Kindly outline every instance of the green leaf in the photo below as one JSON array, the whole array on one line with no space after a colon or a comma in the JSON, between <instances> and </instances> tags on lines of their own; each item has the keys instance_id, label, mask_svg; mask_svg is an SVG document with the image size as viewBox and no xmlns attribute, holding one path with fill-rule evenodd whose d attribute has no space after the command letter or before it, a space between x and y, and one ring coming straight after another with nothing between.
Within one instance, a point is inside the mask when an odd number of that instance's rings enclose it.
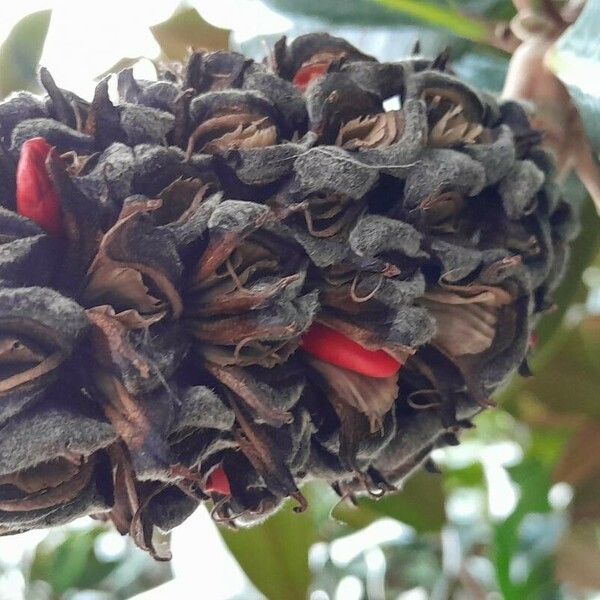
<instances>
[{"instance_id":1,"label":"green leaf","mask_svg":"<svg viewBox=\"0 0 600 600\"><path fill-rule=\"evenodd\" d=\"M600 151L600 79L597 74L600 67L600 49L598 43L598 32L600 28L600 3L591 1L586 3L582 13L574 24L568 28L548 54L545 60L551 69L566 85L580 113L587 133L596 151Z\"/></svg>"},{"instance_id":2,"label":"green leaf","mask_svg":"<svg viewBox=\"0 0 600 600\"><path fill-rule=\"evenodd\" d=\"M158 43L166 59L176 61L185 61L190 48L215 51L228 49L229 43L230 30L218 28L205 21L200 15L196 9L183 6L176 10L171 18L149 28Z\"/></svg>"},{"instance_id":3,"label":"green leaf","mask_svg":"<svg viewBox=\"0 0 600 600\"><path fill-rule=\"evenodd\" d=\"M549 471L543 464L533 459L527 458L519 464L507 469L513 481L520 486L520 497L516 508L514 512L511 516L520 517L528 513L544 513L550 511L550 506L548 500L548 492L551 486L551 480Z\"/></svg>"},{"instance_id":4,"label":"green leaf","mask_svg":"<svg viewBox=\"0 0 600 600\"><path fill-rule=\"evenodd\" d=\"M450 469L444 472L444 484L446 489L453 490L460 488L483 488L485 481L483 467L480 462L475 462L465 467L454 469Z\"/></svg>"},{"instance_id":5,"label":"green leaf","mask_svg":"<svg viewBox=\"0 0 600 600\"><path fill-rule=\"evenodd\" d=\"M69 532L65 540L56 547L48 543L42 542L37 548L31 567L29 575L31 581L41 580L47 582L56 596L60 597L70 589L80 589L93 588L115 569L119 565L118 561L101 562L95 557L94 548L96 538L106 530L101 527L97 527L89 530Z\"/></svg>"},{"instance_id":6,"label":"green leaf","mask_svg":"<svg viewBox=\"0 0 600 600\"><path fill-rule=\"evenodd\" d=\"M529 431L530 440L530 444L527 450L527 455L543 463L546 468L553 470L561 458L568 442L576 429L572 421L580 421L579 416L569 414L562 416L562 420L567 422L561 423L561 415L551 411L553 422L544 424L540 423L534 423Z\"/></svg>"},{"instance_id":7,"label":"green leaf","mask_svg":"<svg viewBox=\"0 0 600 600\"><path fill-rule=\"evenodd\" d=\"M480 17L488 16L497 19L507 19L514 15L514 8L509 0L464 0L459 3L447 0L272 0L266 0L276 10L293 15L304 15L333 24L346 25L351 24L363 27L369 25L386 26L417 25L433 27L450 32L455 35L472 41L486 43L490 38L492 27Z\"/></svg>"},{"instance_id":8,"label":"green leaf","mask_svg":"<svg viewBox=\"0 0 600 600\"><path fill-rule=\"evenodd\" d=\"M43 49L51 18L52 10L42 10L28 15L19 21L13 28L0 48L0 99L17 90L27 90L36 91L40 88L37 79L37 69Z\"/></svg>"},{"instance_id":9,"label":"green leaf","mask_svg":"<svg viewBox=\"0 0 600 600\"><path fill-rule=\"evenodd\" d=\"M600 373L589 359L584 350L584 343L580 330L576 328L563 338L560 348L546 364L544 370L526 383L525 390L533 395L541 402L559 413L583 414L596 418L600 418L600 404L598 400L598 391L600 387Z\"/></svg>"},{"instance_id":10,"label":"green leaf","mask_svg":"<svg viewBox=\"0 0 600 600\"><path fill-rule=\"evenodd\" d=\"M457 59L452 61L452 66L457 75L460 79L477 87L499 95L503 87L506 74L508 67L508 58L494 54L479 52L467 52Z\"/></svg>"},{"instance_id":11,"label":"green leaf","mask_svg":"<svg viewBox=\"0 0 600 600\"><path fill-rule=\"evenodd\" d=\"M433 24L437 19L439 27L446 28L446 24L440 21L440 15L449 14L453 18L457 15L489 15L495 18L508 19L515 14L511 0L462 0L458 3L446 0L388 0L381 2L374 0L267 0L267 3L277 10L288 14L314 17L336 24L377 25L390 26L410 23Z\"/></svg>"},{"instance_id":12,"label":"green leaf","mask_svg":"<svg viewBox=\"0 0 600 600\"><path fill-rule=\"evenodd\" d=\"M363 527L382 517L390 517L409 525L421 533L439 531L445 522L445 496L443 488L443 480L441 476L436 476L422 471L412 475L403 488L398 493L390 494L379 500L365 499L358 499L358 508L341 505L335 509L334 517L356 528Z\"/></svg>"},{"instance_id":13,"label":"green leaf","mask_svg":"<svg viewBox=\"0 0 600 600\"><path fill-rule=\"evenodd\" d=\"M318 541L317 527L311 509L302 514L295 514L289 501L280 511L262 524L249 529L233 531L220 527L220 534L246 574L257 588L270 599L303 600L307 597L307 593L311 580L311 576L308 565L308 552L312 544Z\"/></svg>"},{"instance_id":14,"label":"green leaf","mask_svg":"<svg viewBox=\"0 0 600 600\"><path fill-rule=\"evenodd\" d=\"M487 28L480 22L470 18L458 10L441 6L421 0L373 0L378 4L406 15L416 20L426 24L450 31L456 35L477 42L482 42L486 40L489 33Z\"/></svg>"},{"instance_id":15,"label":"green leaf","mask_svg":"<svg viewBox=\"0 0 600 600\"><path fill-rule=\"evenodd\" d=\"M516 507L512 514L494 526L494 562L498 584L505 600L520 600L526 597L540 597L539 595L531 596L524 593L527 588L535 583L535 579L540 580L538 570L532 568L529 574L533 579L522 582L514 582L511 573L511 566L515 557L521 549L522 540L520 530L525 518L531 513L547 513L551 510L548 501L548 493L551 483L549 471L538 461L531 459L527 459L508 470L513 481L519 486L520 497ZM552 574L547 556L543 556L535 567L544 571L546 578Z\"/></svg>"},{"instance_id":16,"label":"green leaf","mask_svg":"<svg viewBox=\"0 0 600 600\"><path fill-rule=\"evenodd\" d=\"M400 14L396 11L374 3L370 0L267 0L267 3L277 10L294 15L304 15L317 18L327 22L339 24L374 25L389 25L406 24L407 20L405 15Z\"/></svg>"},{"instance_id":17,"label":"green leaf","mask_svg":"<svg viewBox=\"0 0 600 600\"><path fill-rule=\"evenodd\" d=\"M360 529L383 517L390 517L401 521L421 532L439 531L445 521L444 503L445 499L441 477L421 472L411 477L402 491L379 500L360 499L358 507L352 507L340 502L329 488L317 485L305 487L303 492L309 500L309 510L301 515L295 514L289 504L260 526L245 530L234 531L219 529L223 538L242 568L257 588L269 598L304 599L312 578L308 568L308 551L315 542L334 538L349 531L341 523L353 529Z\"/></svg>"}]
</instances>

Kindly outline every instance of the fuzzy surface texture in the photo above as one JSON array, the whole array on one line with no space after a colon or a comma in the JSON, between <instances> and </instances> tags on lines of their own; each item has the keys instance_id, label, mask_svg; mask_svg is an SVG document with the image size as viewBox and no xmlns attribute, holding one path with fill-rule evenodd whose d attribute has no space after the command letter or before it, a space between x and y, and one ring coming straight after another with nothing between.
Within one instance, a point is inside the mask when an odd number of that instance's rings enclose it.
<instances>
[{"instance_id":1,"label":"fuzzy surface texture","mask_svg":"<svg viewBox=\"0 0 600 600\"><path fill-rule=\"evenodd\" d=\"M313 34L278 42L261 64L233 52L193 53L185 66L164 70L157 81L136 80L130 69L118 73L118 100L109 96L107 79L99 83L91 103L60 87L44 68L39 75L46 95L19 92L0 103L0 535L65 523L86 514L109 521L160 560L169 556L154 543L156 530L168 531L183 522L202 501L210 504L215 520L239 527L268 517L289 497L303 511L302 483L324 479L343 498L391 493L415 470L431 466L431 450L456 443L475 415L491 404L490 395L518 368L525 374L531 333L562 277L576 228L572 209L553 182L553 166L520 104L502 102L457 80L444 56L381 63L337 37ZM399 109L385 111L384 100L397 97Z\"/></svg>"}]
</instances>

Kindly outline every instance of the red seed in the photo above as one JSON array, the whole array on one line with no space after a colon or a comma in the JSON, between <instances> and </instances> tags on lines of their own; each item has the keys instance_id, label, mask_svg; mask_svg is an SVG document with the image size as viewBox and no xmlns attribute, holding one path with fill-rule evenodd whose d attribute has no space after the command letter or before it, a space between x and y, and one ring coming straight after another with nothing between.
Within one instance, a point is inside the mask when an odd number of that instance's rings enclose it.
<instances>
[{"instance_id":1,"label":"red seed","mask_svg":"<svg viewBox=\"0 0 600 600\"><path fill-rule=\"evenodd\" d=\"M312 80L326 73L331 63L329 62L319 62L311 64L304 65L297 71L292 82L300 91L304 92Z\"/></svg>"},{"instance_id":2,"label":"red seed","mask_svg":"<svg viewBox=\"0 0 600 600\"><path fill-rule=\"evenodd\" d=\"M59 196L49 175L46 168L46 161L51 152L56 154L56 150L44 139L40 137L27 140L22 147L16 175L16 190L17 212L22 215L31 219L49 234L55 236L59 236L63 233L62 216Z\"/></svg>"},{"instance_id":3,"label":"red seed","mask_svg":"<svg viewBox=\"0 0 600 600\"><path fill-rule=\"evenodd\" d=\"M351 339L337 331L319 323L314 323L301 340L300 347L308 353L323 361L370 377L379 378L389 377L397 373L403 365L383 350L372 351L365 348Z\"/></svg>"},{"instance_id":4,"label":"red seed","mask_svg":"<svg viewBox=\"0 0 600 600\"><path fill-rule=\"evenodd\" d=\"M221 465L220 465L211 471L204 487L204 492L209 493L213 492L225 496L231 496L231 491L229 481L226 473Z\"/></svg>"}]
</instances>

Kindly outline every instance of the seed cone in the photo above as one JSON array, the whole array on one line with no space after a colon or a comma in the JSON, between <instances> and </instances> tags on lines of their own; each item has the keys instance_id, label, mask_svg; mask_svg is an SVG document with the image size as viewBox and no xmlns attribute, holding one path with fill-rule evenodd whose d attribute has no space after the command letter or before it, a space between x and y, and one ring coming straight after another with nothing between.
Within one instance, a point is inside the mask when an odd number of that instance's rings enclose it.
<instances>
[{"instance_id":1,"label":"seed cone","mask_svg":"<svg viewBox=\"0 0 600 600\"><path fill-rule=\"evenodd\" d=\"M526 360L530 334L562 276L575 228L571 209L552 182L552 166L520 106L476 91L453 77L444 59L411 58L395 63L380 63L336 37L314 34L276 44L271 58L261 65L233 52L195 53L181 72L164 71L160 81L138 81L128 69L118 75L119 104L114 104L103 80L90 103L58 87L47 70L40 73L46 97L21 92L0 103L0 532L6 534L63 523L85 514L109 520L157 558L167 558L153 543L154 529L169 530L183 521L201 501L212 501L214 519L236 525L261 520L290 496L303 511L302 482L323 478L343 497L392 492L407 475L426 464L431 449L457 442L457 436L490 401L490 394ZM382 102L396 96L401 108L385 111Z\"/></svg>"}]
</instances>

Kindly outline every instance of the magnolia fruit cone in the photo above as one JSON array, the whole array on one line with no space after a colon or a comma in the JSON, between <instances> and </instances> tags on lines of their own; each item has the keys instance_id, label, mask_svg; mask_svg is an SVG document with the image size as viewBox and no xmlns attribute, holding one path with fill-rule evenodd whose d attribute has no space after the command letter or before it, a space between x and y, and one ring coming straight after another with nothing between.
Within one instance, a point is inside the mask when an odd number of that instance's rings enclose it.
<instances>
[{"instance_id":1,"label":"magnolia fruit cone","mask_svg":"<svg viewBox=\"0 0 600 600\"><path fill-rule=\"evenodd\" d=\"M307 507L300 486L311 480L325 481L345 500L364 493L378 497L396 490L407 476L426 465L433 449L456 443L475 415L491 404L490 395L517 369L526 374L530 335L560 281L576 229L571 208L554 183L552 160L539 146L540 137L517 102L501 102L462 83L452 73L445 54L432 60L418 55L393 63L380 63L339 38L316 33L278 44L263 65L232 52L194 53L185 68L163 72L159 81L136 80L128 68L118 74L119 102L110 99L107 80L100 82L91 103L60 87L45 69L40 73L46 96L19 92L0 104L0 530L6 534L66 523L85 514L109 521L158 559L169 558L153 537L182 523L202 501L210 504L214 519L237 527L265 519L290 497L299 512ZM401 108L385 112L383 102L397 97Z\"/></svg>"}]
</instances>

